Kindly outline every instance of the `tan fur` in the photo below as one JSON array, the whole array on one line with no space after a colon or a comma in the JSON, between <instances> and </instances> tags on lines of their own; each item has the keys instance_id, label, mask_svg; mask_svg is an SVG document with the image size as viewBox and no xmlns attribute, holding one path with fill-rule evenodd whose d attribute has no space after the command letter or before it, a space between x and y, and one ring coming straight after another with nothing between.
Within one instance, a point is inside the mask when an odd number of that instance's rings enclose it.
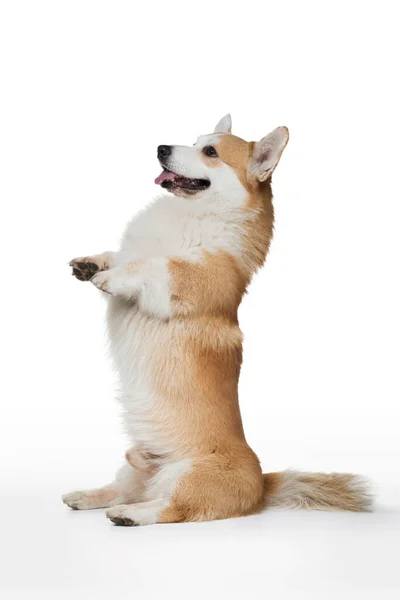
<instances>
[{"instance_id":1,"label":"tan fur","mask_svg":"<svg viewBox=\"0 0 400 600\"><path fill-rule=\"evenodd\" d=\"M219 157L209 157L205 154L204 154L203 150L199 150L200 155L202 160L205 164L205 165L209 167L214 168L218 167L221 163Z\"/></svg>"},{"instance_id":2,"label":"tan fur","mask_svg":"<svg viewBox=\"0 0 400 600\"><path fill-rule=\"evenodd\" d=\"M226 164L230 166L236 173L240 181L245 189L252 193L255 189L249 180L247 175L248 165L251 158L254 147L254 142L248 142L236 136L229 134L222 136L216 146L219 158Z\"/></svg>"},{"instance_id":3,"label":"tan fur","mask_svg":"<svg viewBox=\"0 0 400 600\"><path fill-rule=\"evenodd\" d=\"M162 426L163 431L168 439L174 440L174 451L176 458L184 458L188 456L201 456L223 451L240 441L240 447L244 437L238 403L237 383L241 364L241 337L236 324L229 325L225 319L215 319L207 324L197 318L184 322L181 327L166 324L173 341L170 345L168 358L160 351L159 357L154 356L153 375L159 395L164 399L157 407L154 417L157 424Z\"/></svg>"},{"instance_id":4,"label":"tan fur","mask_svg":"<svg viewBox=\"0 0 400 600\"><path fill-rule=\"evenodd\" d=\"M237 322L237 310L250 277L243 270L233 256L226 252L221 251L214 254L204 253L204 260L199 263L191 263L175 259L169 260L169 270L172 279L171 290L171 296L176 314L184 316L216 316L228 318Z\"/></svg>"},{"instance_id":5,"label":"tan fur","mask_svg":"<svg viewBox=\"0 0 400 600\"><path fill-rule=\"evenodd\" d=\"M245 252L243 258L248 269L252 274L264 264L266 256L268 252L273 235L273 230L274 214L272 202L272 193L270 181L258 185L258 191L250 193L248 198L247 209L255 214L253 218L247 223L245 227L242 241L245 248Z\"/></svg>"},{"instance_id":6,"label":"tan fur","mask_svg":"<svg viewBox=\"0 0 400 600\"><path fill-rule=\"evenodd\" d=\"M156 420L163 418L163 428L169 439L175 439L176 458L193 456L193 468L179 483L169 506L162 512L159 523L219 519L254 513L268 506L293 506L326 510L365 510L369 505L369 498L355 476L347 475L301 474L290 472L262 475L258 459L245 440L238 402L238 382L242 358L242 345L241 334L237 324L237 310L251 276L264 262L273 235L273 212L270 179L262 183L248 179L248 168L255 145L231 135L223 135L217 146L219 159L203 158L209 165L217 165L220 160L232 167L248 193L248 201L244 209L249 215L243 234L244 253L241 266L234 257L223 251L213 255L205 254L202 262L194 264L178 260L170 260L171 296L176 316L184 319L184 326L176 332L171 357L167 359L163 356L154 373L160 395L164 398L168 411L159 406Z\"/></svg>"},{"instance_id":7,"label":"tan fur","mask_svg":"<svg viewBox=\"0 0 400 600\"><path fill-rule=\"evenodd\" d=\"M220 159L231 167L248 193L248 199L244 210L254 213L254 217L250 219L245 227L243 242L246 249L243 258L250 275L263 265L272 239L274 215L272 201L272 193L270 179L263 183L259 183L248 176L249 166L255 147L255 142L247 142L240 138L230 134L223 136L216 146Z\"/></svg>"},{"instance_id":8,"label":"tan fur","mask_svg":"<svg viewBox=\"0 0 400 600\"><path fill-rule=\"evenodd\" d=\"M258 459L245 442L240 445L236 444L229 449L195 459L192 471L180 482L170 505L161 515L160 522L174 522L222 519L247 515L255 512L262 507L264 492L263 480Z\"/></svg>"}]
</instances>

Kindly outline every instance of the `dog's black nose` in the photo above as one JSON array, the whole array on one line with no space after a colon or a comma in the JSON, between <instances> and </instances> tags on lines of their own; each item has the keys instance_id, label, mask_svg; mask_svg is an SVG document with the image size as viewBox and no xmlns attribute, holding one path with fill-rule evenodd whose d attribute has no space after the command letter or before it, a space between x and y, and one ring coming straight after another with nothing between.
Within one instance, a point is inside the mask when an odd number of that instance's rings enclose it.
<instances>
[{"instance_id":1,"label":"dog's black nose","mask_svg":"<svg viewBox=\"0 0 400 600\"><path fill-rule=\"evenodd\" d=\"M165 145L159 145L157 151L157 155L159 159L164 159L170 155L172 151L172 150L171 146Z\"/></svg>"}]
</instances>

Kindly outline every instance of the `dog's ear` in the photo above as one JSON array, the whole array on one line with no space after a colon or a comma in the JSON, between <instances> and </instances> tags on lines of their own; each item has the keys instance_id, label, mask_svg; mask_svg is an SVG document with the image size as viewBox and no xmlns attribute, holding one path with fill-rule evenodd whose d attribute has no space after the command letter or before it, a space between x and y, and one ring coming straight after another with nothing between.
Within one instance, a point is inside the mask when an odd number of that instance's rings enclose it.
<instances>
[{"instance_id":1,"label":"dog's ear","mask_svg":"<svg viewBox=\"0 0 400 600\"><path fill-rule=\"evenodd\" d=\"M249 176L256 179L260 182L266 181L272 174L278 164L283 151L285 148L289 138L289 132L287 128L283 126L277 128L257 143L255 143L252 157L249 166Z\"/></svg>"},{"instance_id":2,"label":"dog's ear","mask_svg":"<svg viewBox=\"0 0 400 600\"><path fill-rule=\"evenodd\" d=\"M227 114L219 121L214 130L214 133L231 133L232 126L232 122L231 115Z\"/></svg>"}]
</instances>

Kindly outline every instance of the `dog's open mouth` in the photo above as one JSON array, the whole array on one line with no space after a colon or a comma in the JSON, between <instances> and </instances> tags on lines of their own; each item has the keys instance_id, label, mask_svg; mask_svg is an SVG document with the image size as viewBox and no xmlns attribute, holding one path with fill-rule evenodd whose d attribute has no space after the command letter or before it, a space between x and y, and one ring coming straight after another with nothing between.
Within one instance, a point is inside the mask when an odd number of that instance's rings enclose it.
<instances>
[{"instance_id":1,"label":"dog's open mouth","mask_svg":"<svg viewBox=\"0 0 400 600\"><path fill-rule=\"evenodd\" d=\"M199 191L204 190L210 186L210 181L206 179L194 179L185 177L177 174L163 167L162 173L155 179L155 183L161 185L163 188L168 189L177 188L189 191Z\"/></svg>"}]
</instances>

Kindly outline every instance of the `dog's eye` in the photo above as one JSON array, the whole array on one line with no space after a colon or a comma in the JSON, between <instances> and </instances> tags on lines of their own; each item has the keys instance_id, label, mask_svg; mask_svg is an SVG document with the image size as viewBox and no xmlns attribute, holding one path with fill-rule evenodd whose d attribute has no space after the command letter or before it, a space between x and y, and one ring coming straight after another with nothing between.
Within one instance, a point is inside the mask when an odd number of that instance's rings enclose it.
<instances>
[{"instance_id":1,"label":"dog's eye","mask_svg":"<svg viewBox=\"0 0 400 600\"><path fill-rule=\"evenodd\" d=\"M206 156L211 157L216 157L218 156L217 152L215 148L211 146L205 146L207 147L203 148L203 152Z\"/></svg>"}]
</instances>

